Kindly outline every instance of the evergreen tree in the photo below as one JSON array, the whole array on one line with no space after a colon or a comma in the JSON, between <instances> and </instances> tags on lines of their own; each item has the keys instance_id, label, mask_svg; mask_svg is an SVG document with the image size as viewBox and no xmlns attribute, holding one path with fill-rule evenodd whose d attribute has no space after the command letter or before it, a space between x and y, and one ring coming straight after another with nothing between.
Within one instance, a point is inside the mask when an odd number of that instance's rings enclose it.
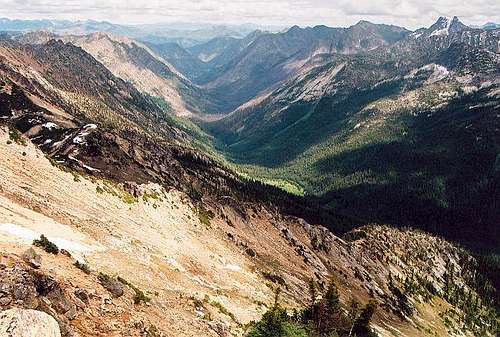
<instances>
[{"instance_id":1,"label":"evergreen tree","mask_svg":"<svg viewBox=\"0 0 500 337\"><path fill-rule=\"evenodd\" d=\"M361 311L358 317L354 323L353 333L357 335L367 336L374 335L370 327L370 322L376 309L377 305L376 301L371 300Z\"/></svg>"},{"instance_id":2,"label":"evergreen tree","mask_svg":"<svg viewBox=\"0 0 500 337\"><path fill-rule=\"evenodd\" d=\"M309 290L311 305L314 305L315 302L317 297L317 285L313 278L312 277L309 281Z\"/></svg>"}]
</instances>

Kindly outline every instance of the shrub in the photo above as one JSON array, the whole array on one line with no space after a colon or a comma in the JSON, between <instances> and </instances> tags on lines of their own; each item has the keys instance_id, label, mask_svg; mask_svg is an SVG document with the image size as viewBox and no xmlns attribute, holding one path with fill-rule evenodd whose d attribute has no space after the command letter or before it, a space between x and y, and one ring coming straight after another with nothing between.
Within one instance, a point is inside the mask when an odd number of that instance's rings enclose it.
<instances>
[{"instance_id":1,"label":"shrub","mask_svg":"<svg viewBox=\"0 0 500 337\"><path fill-rule=\"evenodd\" d=\"M42 234L39 239L35 239L33 242L33 245L44 249L46 252L54 254L58 254L59 253L59 249L56 244L48 240L46 236Z\"/></svg>"},{"instance_id":2,"label":"shrub","mask_svg":"<svg viewBox=\"0 0 500 337\"><path fill-rule=\"evenodd\" d=\"M118 275L117 280L123 284L129 287L134 291L134 295L133 300L134 298L134 304L140 304L141 302L146 303L151 301L151 298L149 297L141 290L126 280L119 276Z\"/></svg>"},{"instance_id":3,"label":"shrub","mask_svg":"<svg viewBox=\"0 0 500 337\"><path fill-rule=\"evenodd\" d=\"M215 214L210 210L208 210L201 205L196 208L196 209L199 219L201 223L207 226L210 226L211 220L214 218Z\"/></svg>"},{"instance_id":4,"label":"shrub","mask_svg":"<svg viewBox=\"0 0 500 337\"><path fill-rule=\"evenodd\" d=\"M245 253L246 251L246 254L253 258L256 257L257 254L256 253L252 248L246 248Z\"/></svg>"},{"instance_id":5,"label":"shrub","mask_svg":"<svg viewBox=\"0 0 500 337\"><path fill-rule=\"evenodd\" d=\"M22 136L22 135L18 130L13 127L9 126L9 138L10 140L15 142L18 144L26 146L27 145L25 140Z\"/></svg>"},{"instance_id":6,"label":"shrub","mask_svg":"<svg viewBox=\"0 0 500 337\"><path fill-rule=\"evenodd\" d=\"M146 303L151 301L151 298L148 296L142 291L137 288L132 288L135 292L133 299L135 304Z\"/></svg>"},{"instance_id":7,"label":"shrub","mask_svg":"<svg viewBox=\"0 0 500 337\"><path fill-rule=\"evenodd\" d=\"M126 191L124 191L122 196L121 197L122 201L126 203L127 204L133 204L137 202L137 200L133 195Z\"/></svg>"},{"instance_id":8,"label":"shrub","mask_svg":"<svg viewBox=\"0 0 500 337\"><path fill-rule=\"evenodd\" d=\"M100 272L98 276L98 279L102 286L109 291L112 295L112 296L116 298L122 296L124 292L123 289L123 284L120 282L115 278L101 272Z\"/></svg>"},{"instance_id":9,"label":"shrub","mask_svg":"<svg viewBox=\"0 0 500 337\"><path fill-rule=\"evenodd\" d=\"M204 306L204 302L196 298L192 298L193 304L196 308L203 308Z\"/></svg>"},{"instance_id":10,"label":"shrub","mask_svg":"<svg viewBox=\"0 0 500 337\"><path fill-rule=\"evenodd\" d=\"M365 231L361 230L355 230L344 234L343 238L347 241L352 242L363 239L367 238L368 234Z\"/></svg>"},{"instance_id":11,"label":"shrub","mask_svg":"<svg viewBox=\"0 0 500 337\"><path fill-rule=\"evenodd\" d=\"M144 202L148 202L151 199L156 200L160 200L161 202L160 195L157 191L153 191L149 192L145 190L142 197Z\"/></svg>"},{"instance_id":12,"label":"shrub","mask_svg":"<svg viewBox=\"0 0 500 337\"><path fill-rule=\"evenodd\" d=\"M212 301L210 304L214 307L218 309L220 313L221 313L231 318L237 325L241 325L241 324L237 319L233 313L231 312L226 308L219 302L215 301Z\"/></svg>"},{"instance_id":13,"label":"shrub","mask_svg":"<svg viewBox=\"0 0 500 337\"><path fill-rule=\"evenodd\" d=\"M109 282L112 278L108 275L101 272L100 272L98 276L98 280L102 283L104 283Z\"/></svg>"},{"instance_id":14,"label":"shrub","mask_svg":"<svg viewBox=\"0 0 500 337\"><path fill-rule=\"evenodd\" d=\"M282 276L267 272L263 272L263 277L268 280L274 283L282 286L286 288L287 288L287 286L286 282Z\"/></svg>"},{"instance_id":15,"label":"shrub","mask_svg":"<svg viewBox=\"0 0 500 337\"><path fill-rule=\"evenodd\" d=\"M203 194L199 191L193 187L191 187L187 192L187 193L191 199L197 201L201 201Z\"/></svg>"},{"instance_id":16,"label":"shrub","mask_svg":"<svg viewBox=\"0 0 500 337\"><path fill-rule=\"evenodd\" d=\"M92 273L91 272L89 265L85 263L82 263L77 260L74 264L74 266L83 271L84 273L88 274Z\"/></svg>"}]
</instances>

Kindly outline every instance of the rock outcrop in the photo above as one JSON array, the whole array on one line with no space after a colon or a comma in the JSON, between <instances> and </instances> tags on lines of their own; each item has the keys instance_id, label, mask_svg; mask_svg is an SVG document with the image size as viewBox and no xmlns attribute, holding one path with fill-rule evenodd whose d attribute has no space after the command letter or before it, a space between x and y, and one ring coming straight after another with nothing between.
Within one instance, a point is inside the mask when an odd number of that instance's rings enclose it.
<instances>
[{"instance_id":1,"label":"rock outcrop","mask_svg":"<svg viewBox=\"0 0 500 337\"><path fill-rule=\"evenodd\" d=\"M36 253L34 249L33 248L29 248L23 253L22 257L24 261L34 268L39 268L41 265L42 260L40 255Z\"/></svg>"},{"instance_id":2,"label":"rock outcrop","mask_svg":"<svg viewBox=\"0 0 500 337\"><path fill-rule=\"evenodd\" d=\"M35 310L14 308L0 312L0 336L7 337L61 337L59 326L56 320L52 317L44 312Z\"/></svg>"}]
</instances>

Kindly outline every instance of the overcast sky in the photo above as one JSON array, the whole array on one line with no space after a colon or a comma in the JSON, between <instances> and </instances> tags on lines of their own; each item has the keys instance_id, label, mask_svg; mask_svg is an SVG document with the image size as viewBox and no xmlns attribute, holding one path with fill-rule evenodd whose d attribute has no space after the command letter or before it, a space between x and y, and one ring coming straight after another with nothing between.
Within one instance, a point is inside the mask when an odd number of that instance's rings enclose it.
<instances>
[{"instance_id":1,"label":"overcast sky","mask_svg":"<svg viewBox=\"0 0 500 337\"><path fill-rule=\"evenodd\" d=\"M500 22L500 0L328 0L176 0L7 0L0 0L0 17L23 19L37 19L42 18L75 20L94 19L126 24L170 22L181 22L244 23L270 24L284 26L297 24L301 26L323 24L330 26L348 26L362 19L378 23L397 24L411 29L430 25L440 16L459 16L465 24L482 24L488 21Z\"/></svg>"}]
</instances>

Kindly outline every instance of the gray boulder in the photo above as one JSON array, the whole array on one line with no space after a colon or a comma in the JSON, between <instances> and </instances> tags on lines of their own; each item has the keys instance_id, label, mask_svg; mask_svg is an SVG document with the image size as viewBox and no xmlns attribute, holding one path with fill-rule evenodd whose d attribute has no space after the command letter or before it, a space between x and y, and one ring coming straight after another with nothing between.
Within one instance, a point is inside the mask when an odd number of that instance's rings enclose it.
<instances>
[{"instance_id":1,"label":"gray boulder","mask_svg":"<svg viewBox=\"0 0 500 337\"><path fill-rule=\"evenodd\" d=\"M52 317L44 312L35 310L14 308L0 312L0 336L5 337L61 337L59 326L56 320Z\"/></svg>"},{"instance_id":2,"label":"gray boulder","mask_svg":"<svg viewBox=\"0 0 500 337\"><path fill-rule=\"evenodd\" d=\"M26 262L32 267L37 269L41 266L42 260L41 256L32 248L30 248L25 251L24 251L22 255L22 259Z\"/></svg>"},{"instance_id":3,"label":"gray boulder","mask_svg":"<svg viewBox=\"0 0 500 337\"><path fill-rule=\"evenodd\" d=\"M98 279L103 287L109 291L114 298L119 297L123 295L124 293L124 285L115 278L102 273L100 273L98 277Z\"/></svg>"}]
</instances>

